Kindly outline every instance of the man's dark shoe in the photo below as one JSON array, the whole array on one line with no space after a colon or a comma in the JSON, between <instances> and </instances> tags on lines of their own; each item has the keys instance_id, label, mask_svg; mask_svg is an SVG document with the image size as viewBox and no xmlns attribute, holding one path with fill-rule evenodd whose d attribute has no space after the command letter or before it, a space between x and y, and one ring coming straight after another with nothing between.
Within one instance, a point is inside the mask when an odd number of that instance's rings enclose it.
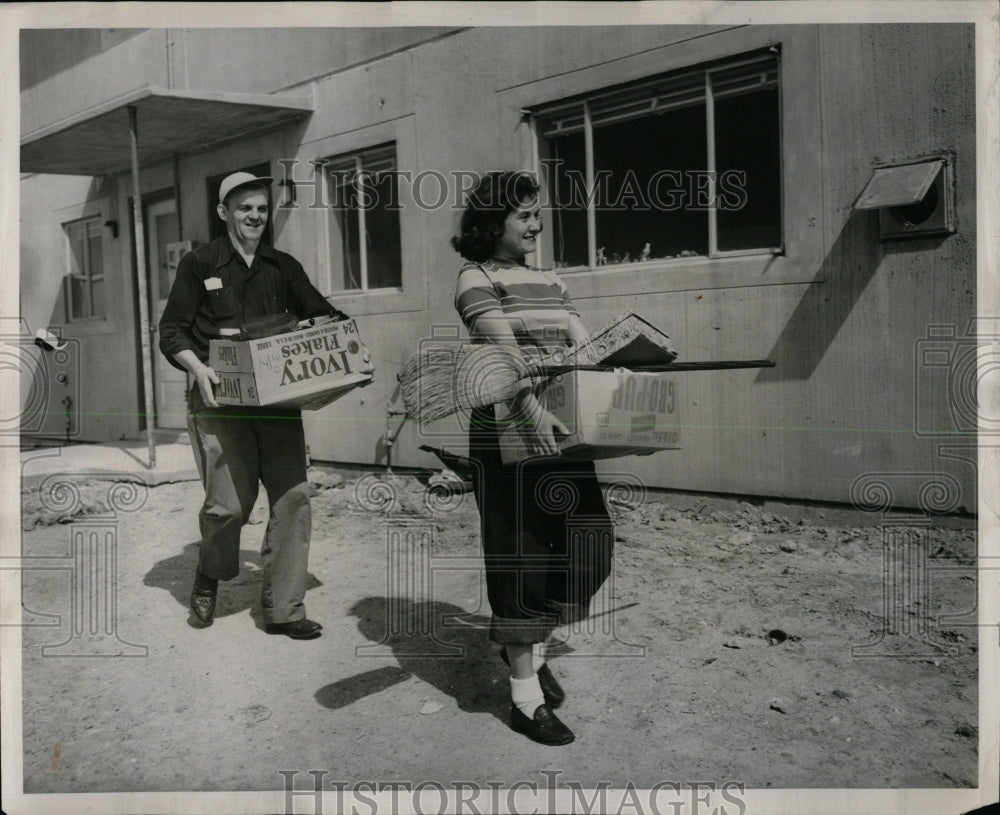
<instances>
[{"instance_id":1,"label":"man's dark shoe","mask_svg":"<svg viewBox=\"0 0 1000 815\"><path fill-rule=\"evenodd\" d=\"M510 723L514 730L524 734L536 742L548 745L564 745L573 741L575 737L571 730L554 714L548 705L542 704L535 710L533 718L529 718L514 705L511 706Z\"/></svg>"},{"instance_id":2,"label":"man's dark shoe","mask_svg":"<svg viewBox=\"0 0 1000 815\"><path fill-rule=\"evenodd\" d=\"M559 707L565 701L565 692L552 673L547 663L546 663L538 670L537 674L544 697L546 705L554 709ZM509 657L507 653L506 646L502 646L500 653L501 657L505 663L509 666Z\"/></svg>"},{"instance_id":3,"label":"man's dark shoe","mask_svg":"<svg viewBox=\"0 0 1000 815\"><path fill-rule=\"evenodd\" d=\"M196 586L192 591L190 599L190 610L201 625L207 627L213 623L216 606L217 592L215 589L204 588Z\"/></svg>"},{"instance_id":4,"label":"man's dark shoe","mask_svg":"<svg viewBox=\"0 0 1000 815\"><path fill-rule=\"evenodd\" d=\"M314 621L306 619L303 619L285 623L270 623L265 625L265 629L268 634L282 634L294 639L298 639L302 640L315 638L321 636L322 625Z\"/></svg>"}]
</instances>

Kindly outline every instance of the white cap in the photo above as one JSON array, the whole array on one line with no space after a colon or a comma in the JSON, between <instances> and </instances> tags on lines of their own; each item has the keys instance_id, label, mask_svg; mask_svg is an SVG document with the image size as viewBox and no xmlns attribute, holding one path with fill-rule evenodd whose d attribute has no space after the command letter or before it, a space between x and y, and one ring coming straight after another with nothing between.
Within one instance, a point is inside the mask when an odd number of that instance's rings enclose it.
<instances>
[{"instance_id":1,"label":"white cap","mask_svg":"<svg viewBox=\"0 0 1000 815\"><path fill-rule=\"evenodd\" d=\"M45 329L39 329L36 333L35 338L36 344L48 350L62 350L66 345L58 336Z\"/></svg>"},{"instance_id":2,"label":"white cap","mask_svg":"<svg viewBox=\"0 0 1000 815\"><path fill-rule=\"evenodd\" d=\"M219 189L219 203L224 204L226 198L235 188L246 185L250 183L259 183L269 188L274 178L265 176L258 177L246 172L237 172L226 177L221 183Z\"/></svg>"}]
</instances>

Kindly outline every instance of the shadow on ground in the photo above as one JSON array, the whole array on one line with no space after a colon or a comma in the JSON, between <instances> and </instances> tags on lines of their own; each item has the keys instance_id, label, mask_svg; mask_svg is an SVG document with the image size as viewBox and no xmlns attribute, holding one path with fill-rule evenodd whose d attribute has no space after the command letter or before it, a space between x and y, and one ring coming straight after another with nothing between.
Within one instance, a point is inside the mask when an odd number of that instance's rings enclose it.
<instances>
[{"instance_id":1,"label":"shadow on ground","mask_svg":"<svg viewBox=\"0 0 1000 815\"><path fill-rule=\"evenodd\" d=\"M241 548L239 556L241 567L240 574L230 581L220 582L215 618L220 618L249 611L257 628L263 630L264 626L260 610L261 572L259 553ZM182 607L187 610L198 559L199 540L185 545L180 554L157 562L144 577L143 585L167 590ZM307 591L318 587L323 584L310 573L307 584Z\"/></svg>"},{"instance_id":2,"label":"shadow on ground","mask_svg":"<svg viewBox=\"0 0 1000 815\"><path fill-rule=\"evenodd\" d=\"M509 695L506 681L507 671L499 657L499 649L487 639L489 619L445 602L417 602L399 598L367 597L354 604L348 613L358 619L358 629L373 644L357 647L356 656L360 658L394 656L399 666L383 666L338 680L319 689L314 696L320 704L331 709L339 709L367 696L384 691L414 676L455 699L458 708L467 712L487 712L506 722L508 715Z\"/></svg>"}]
</instances>

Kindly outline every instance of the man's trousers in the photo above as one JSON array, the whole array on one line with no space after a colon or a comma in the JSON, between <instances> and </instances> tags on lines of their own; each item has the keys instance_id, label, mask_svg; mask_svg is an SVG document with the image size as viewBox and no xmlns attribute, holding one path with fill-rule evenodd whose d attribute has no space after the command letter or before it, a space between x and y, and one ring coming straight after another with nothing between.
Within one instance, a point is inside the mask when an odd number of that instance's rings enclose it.
<instances>
[{"instance_id":1,"label":"man's trousers","mask_svg":"<svg viewBox=\"0 0 1000 815\"><path fill-rule=\"evenodd\" d=\"M248 522L262 481L268 497L269 518L261 550L263 619L265 623L286 623L305 618L304 600L311 529L310 491L306 474L306 452L301 414L296 410L275 410L270 408L230 406L212 408L205 405L198 388L193 386L188 401L188 428L197 465L206 494L199 516L201 539L198 568L205 576L227 581L239 575L241 527Z\"/></svg>"}]
</instances>

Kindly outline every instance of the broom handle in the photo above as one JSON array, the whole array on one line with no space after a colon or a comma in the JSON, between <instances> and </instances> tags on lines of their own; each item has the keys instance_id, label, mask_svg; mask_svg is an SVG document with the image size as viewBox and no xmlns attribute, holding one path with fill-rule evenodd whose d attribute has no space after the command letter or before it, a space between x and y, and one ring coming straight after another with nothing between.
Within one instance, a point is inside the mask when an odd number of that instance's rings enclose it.
<instances>
[{"instance_id":1,"label":"broom handle","mask_svg":"<svg viewBox=\"0 0 1000 815\"><path fill-rule=\"evenodd\" d=\"M766 360L738 360L656 363L627 366L627 370L635 372L672 372L775 367L775 362ZM591 371L611 371L624 366L619 366L603 364L554 364L550 365L534 363L529 365L532 374L552 375L576 370Z\"/></svg>"},{"instance_id":2,"label":"broom handle","mask_svg":"<svg viewBox=\"0 0 1000 815\"><path fill-rule=\"evenodd\" d=\"M628 370L635 372L672 372L775 367L775 362L766 360L741 360L657 363L631 366ZM622 366L596 364L566 365L549 365L529 362L527 376L512 382L502 398L503 402L511 399L529 382L531 377L555 375L576 370L591 371L612 371Z\"/></svg>"}]
</instances>

